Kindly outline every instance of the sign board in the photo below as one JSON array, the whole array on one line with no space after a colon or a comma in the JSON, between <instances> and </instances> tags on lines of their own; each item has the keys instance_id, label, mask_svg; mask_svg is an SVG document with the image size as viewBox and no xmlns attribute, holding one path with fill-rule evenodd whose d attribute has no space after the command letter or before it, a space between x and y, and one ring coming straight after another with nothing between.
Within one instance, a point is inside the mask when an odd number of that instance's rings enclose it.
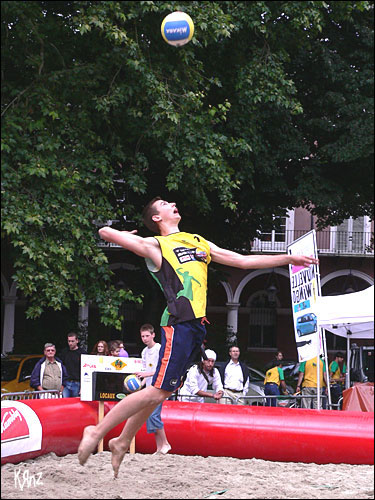
<instances>
[{"instance_id":1,"label":"sign board","mask_svg":"<svg viewBox=\"0 0 375 500\"><path fill-rule=\"evenodd\" d=\"M289 265L293 319L298 357L300 362L312 359L322 352L322 346L319 331L317 297L321 295L319 265L311 265L308 267ZM314 229L301 237L289 245L287 250L289 255L306 255L318 258L316 240L316 234Z\"/></svg>"},{"instance_id":2,"label":"sign board","mask_svg":"<svg viewBox=\"0 0 375 500\"><path fill-rule=\"evenodd\" d=\"M142 371L142 358L119 357L90 355L81 355L81 401L92 401L96 400L103 401L118 401L124 398L127 393L124 384L124 379L128 374L135 373Z\"/></svg>"},{"instance_id":3,"label":"sign board","mask_svg":"<svg viewBox=\"0 0 375 500\"><path fill-rule=\"evenodd\" d=\"M38 417L34 411L28 406L19 401L10 401L6 400L1 402L1 457L6 457L34 451L41 449L42 437L42 426Z\"/></svg>"}]
</instances>

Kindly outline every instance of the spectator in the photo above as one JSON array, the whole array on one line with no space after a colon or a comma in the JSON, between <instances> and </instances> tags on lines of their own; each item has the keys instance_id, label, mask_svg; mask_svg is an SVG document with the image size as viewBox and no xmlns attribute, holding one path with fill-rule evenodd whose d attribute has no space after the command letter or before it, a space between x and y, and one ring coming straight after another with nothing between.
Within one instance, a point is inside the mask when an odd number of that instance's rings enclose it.
<instances>
[{"instance_id":1,"label":"spectator","mask_svg":"<svg viewBox=\"0 0 375 500\"><path fill-rule=\"evenodd\" d=\"M179 400L189 402L204 402L204 397L209 397L219 401L223 395L224 391L219 371L214 366L216 359L216 353L212 350L209 349L205 351L207 359L202 359L198 364L194 365L189 369L185 382L179 392ZM213 394L207 391L209 385L212 385L214 392ZM199 396L198 398L194 396Z\"/></svg>"},{"instance_id":2,"label":"spectator","mask_svg":"<svg viewBox=\"0 0 375 500\"><path fill-rule=\"evenodd\" d=\"M51 343L46 343L44 347L44 357L37 362L31 374L30 383L31 387L38 391L47 390L57 390L61 392L63 391L68 378L67 370L59 358L55 357L56 351L55 345Z\"/></svg>"},{"instance_id":3,"label":"spectator","mask_svg":"<svg viewBox=\"0 0 375 500\"><path fill-rule=\"evenodd\" d=\"M119 348L120 348L118 356L123 357L129 357L129 356L128 352L124 349L124 344L122 340L117 340L118 344L119 344Z\"/></svg>"},{"instance_id":4,"label":"spectator","mask_svg":"<svg viewBox=\"0 0 375 500\"><path fill-rule=\"evenodd\" d=\"M343 353L337 352L335 355L335 359L330 363L329 368L330 385L331 393L332 404L337 406L333 407L338 410L338 402L342 395L343 387L345 382L346 366Z\"/></svg>"},{"instance_id":5,"label":"spectator","mask_svg":"<svg viewBox=\"0 0 375 500\"><path fill-rule=\"evenodd\" d=\"M300 392L302 386L302 396L317 396L317 357L300 363L296 392ZM320 368L320 386L322 395L326 393L327 380L326 373L326 366L324 361L319 358ZM310 397L302 398L302 408L317 408L317 398Z\"/></svg>"},{"instance_id":6,"label":"spectator","mask_svg":"<svg viewBox=\"0 0 375 500\"><path fill-rule=\"evenodd\" d=\"M106 356L109 355L109 351L107 342L103 340L99 340L94 346L92 351L91 354L94 355L102 355Z\"/></svg>"},{"instance_id":7,"label":"spectator","mask_svg":"<svg viewBox=\"0 0 375 500\"><path fill-rule=\"evenodd\" d=\"M249 387L249 371L245 363L239 360L240 350L238 346L231 346L229 349L230 360L223 366L219 370L224 389L224 394L225 398L221 399L219 403L226 404L238 404L245 405L246 401L240 398L247 395Z\"/></svg>"},{"instance_id":8,"label":"spectator","mask_svg":"<svg viewBox=\"0 0 375 500\"><path fill-rule=\"evenodd\" d=\"M72 332L67 334L68 347L63 350L60 357L68 372L68 379L63 391L63 397L78 397L80 393L81 359L81 354L87 354L86 350L78 346L78 337L76 333Z\"/></svg>"},{"instance_id":9,"label":"spectator","mask_svg":"<svg viewBox=\"0 0 375 500\"><path fill-rule=\"evenodd\" d=\"M155 336L154 327L150 324L143 324L140 329L140 333L142 341L146 346L143 350L141 354L142 359L143 371L136 374L138 376L145 382L146 387L150 386L158 363L161 345L155 342ZM163 423L161 419L162 403L160 403L146 420L146 425L147 433L154 433L157 448L156 453L166 454L171 448L166 436Z\"/></svg>"},{"instance_id":10,"label":"spectator","mask_svg":"<svg viewBox=\"0 0 375 500\"><path fill-rule=\"evenodd\" d=\"M265 365L265 371L266 371L273 368L275 366L274 363L275 360L280 362L282 366L283 359L284 361L284 356L282 351L278 350L275 354L275 355L274 359L273 359Z\"/></svg>"},{"instance_id":11,"label":"spectator","mask_svg":"<svg viewBox=\"0 0 375 500\"><path fill-rule=\"evenodd\" d=\"M109 357L110 356L118 357L119 356L120 348L118 341L114 340L112 340L108 342Z\"/></svg>"},{"instance_id":12,"label":"spectator","mask_svg":"<svg viewBox=\"0 0 375 500\"><path fill-rule=\"evenodd\" d=\"M271 395L276 396L280 395L280 387L283 394L288 394L286 384L284 378L284 373L281 367L282 365L281 360L275 359L272 363L272 367L266 371L266 375L264 381L265 391L265 395ZM277 406L277 402L275 397L270 398L266 398L266 406Z\"/></svg>"}]
</instances>

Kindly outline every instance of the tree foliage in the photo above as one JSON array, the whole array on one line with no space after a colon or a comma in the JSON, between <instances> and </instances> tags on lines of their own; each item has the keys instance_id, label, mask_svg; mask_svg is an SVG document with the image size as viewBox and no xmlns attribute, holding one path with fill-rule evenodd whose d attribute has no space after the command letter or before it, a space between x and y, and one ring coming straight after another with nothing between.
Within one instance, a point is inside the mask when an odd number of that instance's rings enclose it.
<instances>
[{"instance_id":1,"label":"tree foliage","mask_svg":"<svg viewBox=\"0 0 375 500\"><path fill-rule=\"evenodd\" d=\"M2 6L2 236L11 253L18 287L30 298L29 317L36 317L47 307L66 308L72 300L82 304L89 300L97 301L104 323L119 326L118 305L124 300L141 300L129 290L116 291L111 281L107 258L97 244L97 228L92 222L126 218L139 223L139 210L150 198L158 194L177 202L184 216L184 229L201 232L220 245L248 249L255 232L290 207L305 206L318 216L322 224L335 224L349 216L372 215L373 203L373 2L278 2L167 2L61 1L35 2L3 1ZM163 42L159 28L165 15L176 10L188 11L195 23L195 36L190 43L178 49Z\"/></svg>"}]
</instances>

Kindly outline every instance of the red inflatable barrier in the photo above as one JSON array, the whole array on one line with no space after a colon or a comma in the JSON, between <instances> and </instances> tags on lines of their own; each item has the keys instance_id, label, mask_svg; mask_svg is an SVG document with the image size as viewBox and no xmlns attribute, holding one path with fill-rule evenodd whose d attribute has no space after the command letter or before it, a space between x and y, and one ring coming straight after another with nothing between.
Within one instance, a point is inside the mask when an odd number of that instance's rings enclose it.
<instances>
[{"instance_id":1,"label":"red inflatable barrier","mask_svg":"<svg viewBox=\"0 0 375 500\"><path fill-rule=\"evenodd\" d=\"M174 402L166 401L163 405L162 417L173 454L209 456L225 456L237 458L255 458L274 461L316 463L374 464L374 413L298 409ZM82 402L77 398L53 400L30 400L21 402L35 412L42 426L41 449L33 451L16 453L2 458L2 463L15 463L51 452L61 456L77 451L84 427L97 422L98 402ZM140 453L151 453L155 451L155 441L153 435L147 434L145 424L136 436L136 451ZM2 442L3 440L3 421L6 434L9 438L13 423L20 420L15 411L8 409L12 402L8 402L6 418L2 420ZM124 424L115 427L104 439L104 449L108 449L108 440L120 433ZM116 403L105 403L105 414L112 406Z\"/></svg>"}]
</instances>

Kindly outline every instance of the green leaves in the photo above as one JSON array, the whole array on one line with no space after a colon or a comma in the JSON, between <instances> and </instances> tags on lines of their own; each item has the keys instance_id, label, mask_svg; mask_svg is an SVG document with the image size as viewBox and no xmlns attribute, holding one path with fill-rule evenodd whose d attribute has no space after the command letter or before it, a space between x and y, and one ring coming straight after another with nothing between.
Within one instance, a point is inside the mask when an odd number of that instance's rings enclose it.
<instances>
[{"instance_id":1,"label":"green leaves","mask_svg":"<svg viewBox=\"0 0 375 500\"><path fill-rule=\"evenodd\" d=\"M372 2L2 2L2 236L10 252L17 282L30 301L29 315L35 317L48 307L66 308L73 302L93 301L99 305L103 323L119 327L118 307L122 300L142 300L127 290L125 297L112 287L107 257L97 245L97 228L91 221L117 219L139 220L139 214L147 200L159 194L178 203L188 229L200 232L220 245L245 249L257 229L267 220L293 206L310 206L323 222L335 222L349 215L372 213L373 91L373 31ZM179 9L188 12L195 24L194 39L180 49L166 44L160 34L160 24L167 13Z\"/></svg>"}]
</instances>

